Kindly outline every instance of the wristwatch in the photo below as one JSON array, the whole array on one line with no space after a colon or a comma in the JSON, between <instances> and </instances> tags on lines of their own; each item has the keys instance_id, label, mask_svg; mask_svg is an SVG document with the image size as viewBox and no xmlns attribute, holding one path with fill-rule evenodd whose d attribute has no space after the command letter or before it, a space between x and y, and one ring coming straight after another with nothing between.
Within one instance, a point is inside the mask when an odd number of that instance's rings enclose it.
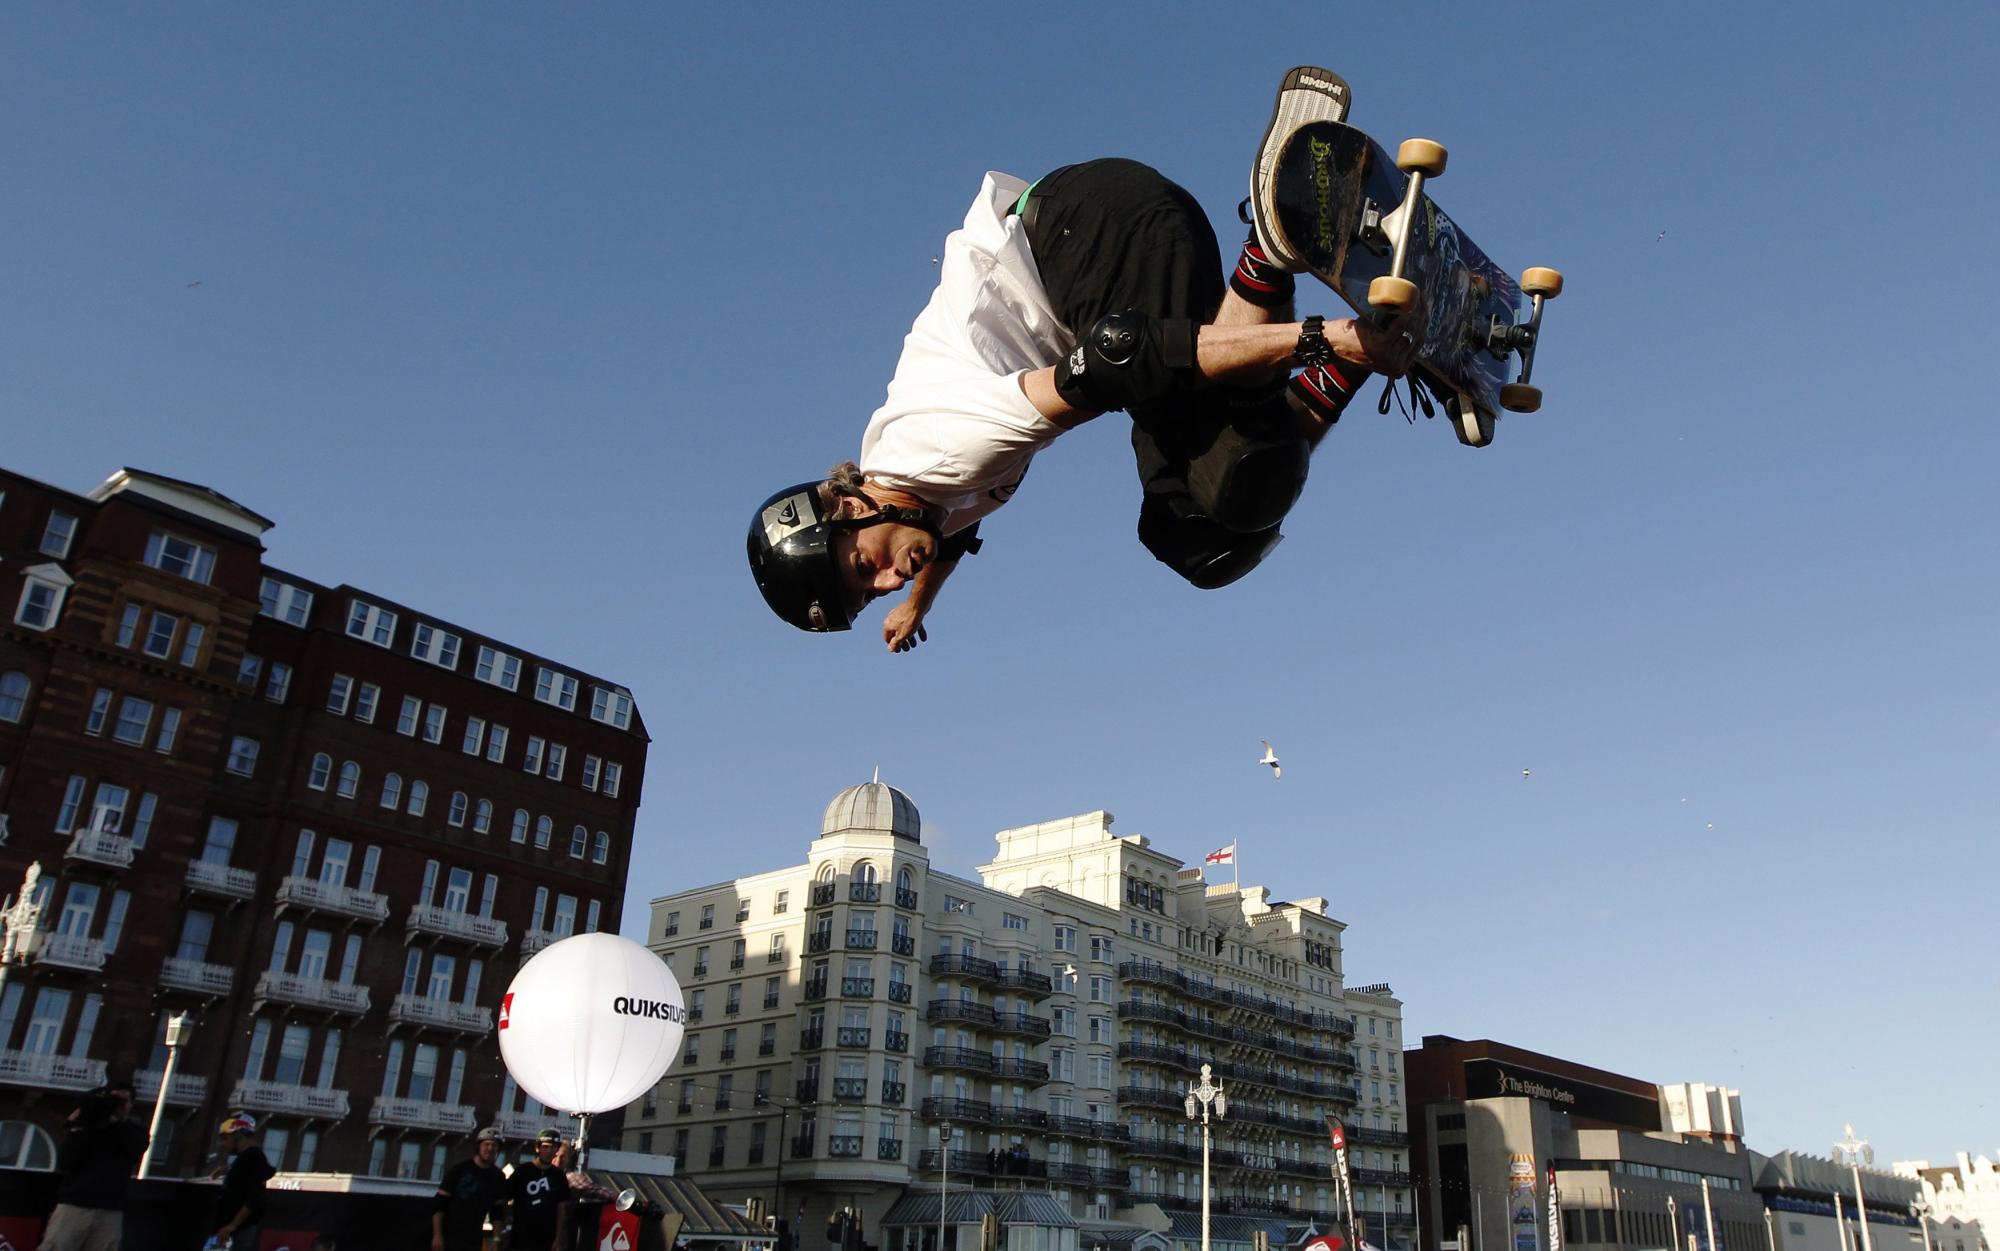
<instances>
[{"instance_id":1,"label":"wristwatch","mask_svg":"<svg viewBox=\"0 0 2000 1251\"><path fill-rule=\"evenodd\" d=\"M1335 354L1323 335L1324 317L1316 315L1304 319L1293 354L1298 364L1304 368L1332 363Z\"/></svg>"}]
</instances>

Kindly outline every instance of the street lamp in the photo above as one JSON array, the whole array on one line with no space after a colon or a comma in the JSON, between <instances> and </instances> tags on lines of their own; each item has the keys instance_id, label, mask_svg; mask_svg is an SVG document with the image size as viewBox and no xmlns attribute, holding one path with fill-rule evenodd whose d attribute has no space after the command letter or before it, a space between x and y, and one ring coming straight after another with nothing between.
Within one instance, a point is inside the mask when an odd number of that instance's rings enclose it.
<instances>
[{"instance_id":1,"label":"street lamp","mask_svg":"<svg viewBox=\"0 0 2000 1251\"><path fill-rule=\"evenodd\" d=\"M1199 1120L1202 1127L1202 1196L1201 1217L1202 1251L1210 1251L1210 1112L1218 1120L1226 1118L1227 1102L1223 1088L1213 1082L1211 1065L1204 1063L1200 1069L1201 1079L1199 1085L1190 1084L1184 1106L1189 1121Z\"/></svg>"},{"instance_id":2,"label":"street lamp","mask_svg":"<svg viewBox=\"0 0 2000 1251\"><path fill-rule=\"evenodd\" d=\"M1928 1216L1931 1209L1930 1202L1921 1193L1910 1205L1910 1211L1919 1221L1925 1251L1932 1251L1931 1237L1928 1228Z\"/></svg>"},{"instance_id":3,"label":"street lamp","mask_svg":"<svg viewBox=\"0 0 2000 1251\"><path fill-rule=\"evenodd\" d=\"M1836 1161L1843 1161L1849 1164L1852 1170L1862 1246L1862 1251L1873 1251L1872 1240L1867 1219L1860 1170L1862 1162L1872 1164L1873 1158L1872 1148L1866 1141L1857 1139L1852 1126L1844 1125L1845 1135L1844 1139L1832 1145Z\"/></svg>"},{"instance_id":4,"label":"street lamp","mask_svg":"<svg viewBox=\"0 0 2000 1251\"><path fill-rule=\"evenodd\" d=\"M944 1121L939 1124L940 1148L940 1209L937 1251L945 1251L946 1225L946 1207L948 1195L948 1174L949 1152L954 1129L950 1121Z\"/></svg>"},{"instance_id":5,"label":"street lamp","mask_svg":"<svg viewBox=\"0 0 2000 1251\"><path fill-rule=\"evenodd\" d=\"M148 1143L137 1170L137 1176L144 1178L148 1174L154 1151L154 1146L158 1143L165 1110L168 1092L176 1071L180 1048L191 1032L192 1022L186 1012L178 1012L169 1017L165 1025L164 1040L167 1054L151 1116Z\"/></svg>"},{"instance_id":6,"label":"street lamp","mask_svg":"<svg viewBox=\"0 0 2000 1251\"><path fill-rule=\"evenodd\" d=\"M1672 1240L1670 1251L1681 1251L1681 1239L1678 1221L1678 1211L1675 1196L1669 1195L1667 1199L1667 1205L1670 1221Z\"/></svg>"}]
</instances>

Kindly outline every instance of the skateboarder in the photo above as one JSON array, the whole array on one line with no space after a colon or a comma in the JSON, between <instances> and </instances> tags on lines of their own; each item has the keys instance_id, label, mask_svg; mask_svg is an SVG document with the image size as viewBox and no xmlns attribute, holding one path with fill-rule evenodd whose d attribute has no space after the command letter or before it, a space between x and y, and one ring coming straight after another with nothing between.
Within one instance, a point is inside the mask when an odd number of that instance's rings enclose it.
<instances>
[{"instance_id":1,"label":"skateboarder","mask_svg":"<svg viewBox=\"0 0 2000 1251\"><path fill-rule=\"evenodd\" d=\"M886 397L865 428L859 463L836 464L825 480L787 487L760 505L747 537L751 572L772 611L801 630L845 631L868 601L909 585L909 595L884 617L883 638L890 651L905 652L927 637L923 621L961 556L979 549L978 523L1015 494L1034 454L1065 432L1109 410L1127 411L1141 485L1140 540L1160 561L1198 588L1220 588L1249 573L1280 540L1279 524L1303 488L1310 453L1370 371L1402 374L1414 336L1356 321L1292 320L1293 279L1251 235L1225 285L1216 237L1193 197L1146 165L1107 158L1064 167L1033 183L989 172L961 228L946 239L938 288L912 327ZM1344 117L1347 87L1327 71L1299 69L1285 78L1258 160L1263 169L1298 124Z\"/></svg>"}]
</instances>

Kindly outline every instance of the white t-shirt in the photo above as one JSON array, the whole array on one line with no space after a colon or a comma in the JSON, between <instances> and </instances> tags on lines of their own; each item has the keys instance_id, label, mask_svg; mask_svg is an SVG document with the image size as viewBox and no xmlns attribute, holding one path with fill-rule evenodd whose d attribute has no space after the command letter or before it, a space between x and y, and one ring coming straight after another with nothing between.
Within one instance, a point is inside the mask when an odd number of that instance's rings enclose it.
<instances>
[{"instance_id":1,"label":"white t-shirt","mask_svg":"<svg viewBox=\"0 0 2000 1251\"><path fill-rule=\"evenodd\" d=\"M883 405L874 412L863 436L859 467L867 477L911 492L948 513L942 528L946 535L965 528L1004 504L1019 486L1034 454L1064 432L1036 409L1020 387L1022 374L1059 362L1073 345L1073 336L1056 320L1020 222L1009 210L1028 184L1010 175L989 171L962 227L945 240L938 287L908 335Z\"/></svg>"}]
</instances>

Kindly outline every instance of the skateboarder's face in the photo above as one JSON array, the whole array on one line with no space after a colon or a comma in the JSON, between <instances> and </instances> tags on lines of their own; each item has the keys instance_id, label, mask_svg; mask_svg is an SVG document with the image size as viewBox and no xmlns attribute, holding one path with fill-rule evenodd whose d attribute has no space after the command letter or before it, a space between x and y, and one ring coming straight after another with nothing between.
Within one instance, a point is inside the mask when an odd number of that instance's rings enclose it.
<instances>
[{"instance_id":1,"label":"skateboarder's face","mask_svg":"<svg viewBox=\"0 0 2000 1251\"><path fill-rule=\"evenodd\" d=\"M834 551L849 609L856 612L873 599L901 588L936 557L936 541L930 533L917 527L891 522L856 530L842 530L834 536Z\"/></svg>"}]
</instances>

